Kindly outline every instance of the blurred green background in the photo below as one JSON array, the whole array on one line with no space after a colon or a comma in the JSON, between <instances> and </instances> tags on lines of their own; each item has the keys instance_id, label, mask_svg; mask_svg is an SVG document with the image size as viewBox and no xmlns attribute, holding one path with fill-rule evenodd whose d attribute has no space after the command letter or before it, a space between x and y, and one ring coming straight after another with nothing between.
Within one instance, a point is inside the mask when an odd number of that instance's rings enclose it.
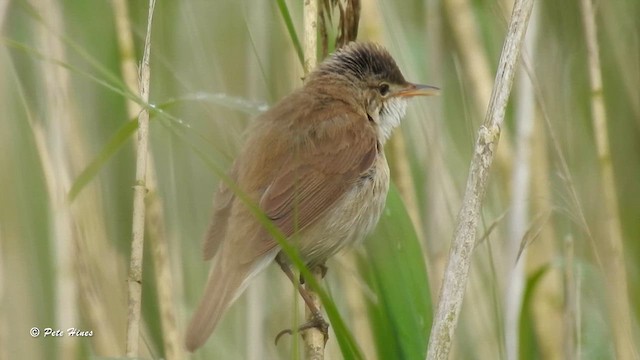
<instances>
[{"instance_id":1,"label":"blurred green background","mask_svg":"<svg viewBox=\"0 0 640 360\"><path fill-rule=\"evenodd\" d=\"M451 359L631 359L639 355L640 275L640 2L633 0L597 1L594 6L603 90L592 92L581 0L561 1L543 0L536 3L493 168L483 210L473 264ZM135 117L139 111L134 65L140 61L146 29L148 4L143 1L106 1L4 0L0 8L0 359L71 359L124 357L127 311L127 285L135 163ZM298 338L290 337L273 346L277 332L301 321L302 307L289 283L274 265L258 278L230 310L204 348L192 356L175 347L201 293L210 265L202 261L201 245L220 171L228 168L241 143L243 129L253 117L302 84L303 71L277 1L159 1L155 10L151 42L151 154L156 183L150 191L144 265L142 358L292 359L299 355ZM407 117L386 148L394 183L383 218L375 233L364 245L331 259L325 284L366 359L424 359L433 311L467 177L476 133L485 113L512 5L509 1L463 0L421 1L363 0L359 39L380 42L390 50L409 81L440 86L443 95L411 102ZM609 156L599 156L596 140L604 133L594 127L592 104L601 95L604 99ZM30 327L93 331L91 338L28 336ZM302 1L282 1L302 39ZM333 332L327 346L327 359L343 358ZM612 166L613 183L606 182L602 169ZM335 29L340 14L334 10L331 27Z\"/></svg>"}]
</instances>

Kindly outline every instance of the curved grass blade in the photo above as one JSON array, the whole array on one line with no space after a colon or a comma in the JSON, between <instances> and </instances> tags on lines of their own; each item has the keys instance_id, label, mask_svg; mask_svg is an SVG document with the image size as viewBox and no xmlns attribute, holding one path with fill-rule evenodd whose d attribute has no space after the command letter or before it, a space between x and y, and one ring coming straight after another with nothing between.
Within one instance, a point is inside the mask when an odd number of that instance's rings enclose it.
<instances>
[{"instance_id":1,"label":"curved grass blade","mask_svg":"<svg viewBox=\"0 0 640 360\"><path fill-rule=\"evenodd\" d=\"M534 299L535 291L541 280L547 273L550 269L550 265L545 265L529 276L526 282L526 285L520 317L520 334L519 345L520 343L519 353L520 359L524 360L531 359L538 359L542 356L535 331L534 325L535 323L534 315L531 310Z\"/></svg>"}]
</instances>

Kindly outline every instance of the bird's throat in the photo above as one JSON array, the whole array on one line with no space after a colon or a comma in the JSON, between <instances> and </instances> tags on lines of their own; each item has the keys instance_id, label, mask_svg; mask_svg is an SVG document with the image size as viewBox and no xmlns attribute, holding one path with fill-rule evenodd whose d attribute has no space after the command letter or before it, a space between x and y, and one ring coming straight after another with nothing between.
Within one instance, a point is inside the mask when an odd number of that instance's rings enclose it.
<instances>
[{"instance_id":1,"label":"bird's throat","mask_svg":"<svg viewBox=\"0 0 640 360\"><path fill-rule=\"evenodd\" d=\"M383 145L390 137L394 129L400 125L401 119L405 116L407 107L407 101L402 98L394 97L387 100L380 110L378 126L378 137Z\"/></svg>"}]
</instances>

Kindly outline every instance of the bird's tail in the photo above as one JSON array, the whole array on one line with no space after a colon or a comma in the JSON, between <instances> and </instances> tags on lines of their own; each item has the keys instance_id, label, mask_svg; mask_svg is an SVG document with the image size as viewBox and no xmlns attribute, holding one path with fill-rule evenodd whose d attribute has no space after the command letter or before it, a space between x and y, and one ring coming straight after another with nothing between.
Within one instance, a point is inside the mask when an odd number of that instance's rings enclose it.
<instances>
[{"instance_id":1,"label":"bird's tail","mask_svg":"<svg viewBox=\"0 0 640 360\"><path fill-rule=\"evenodd\" d=\"M219 258L214 265L201 300L186 330L185 343L186 349L191 352L202 346L211 334L227 309L243 292L251 279L263 270L276 256L277 251L271 251L253 262L248 264L242 264L232 263L229 259Z\"/></svg>"}]
</instances>

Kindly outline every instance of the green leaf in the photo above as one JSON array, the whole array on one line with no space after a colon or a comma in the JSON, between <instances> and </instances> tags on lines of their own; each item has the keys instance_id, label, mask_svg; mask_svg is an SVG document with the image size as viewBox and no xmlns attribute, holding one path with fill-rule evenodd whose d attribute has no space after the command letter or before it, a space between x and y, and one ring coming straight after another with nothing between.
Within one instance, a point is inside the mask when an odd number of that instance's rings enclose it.
<instances>
[{"instance_id":1,"label":"green leaf","mask_svg":"<svg viewBox=\"0 0 640 360\"><path fill-rule=\"evenodd\" d=\"M550 269L549 265L545 265L536 271L527 278L525 292L523 298L523 303L521 308L520 321L520 337L519 341L520 345L519 349L520 359L539 359L541 355L534 326L535 322L535 317L532 310L532 306L534 299L535 291L540 282L543 277Z\"/></svg>"},{"instance_id":2,"label":"green leaf","mask_svg":"<svg viewBox=\"0 0 640 360\"><path fill-rule=\"evenodd\" d=\"M392 185L387 200L386 209L376 230L372 237L367 239L366 246L367 259L361 263L361 269L366 274L369 284L377 296L369 305L369 313L374 326L373 330L379 358L386 359L425 359L432 319L432 304L423 252L409 216L396 188Z\"/></svg>"},{"instance_id":3,"label":"green leaf","mask_svg":"<svg viewBox=\"0 0 640 360\"><path fill-rule=\"evenodd\" d=\"M101 151L81 173L74 182L69 192L68 197L69 202L73 202L77 196L86 185L94 179L97 174L104 165L126 142L132 134L134 134L138 126L138 121L128 121L122 125L115 134L114 133Z\"/></svg>"},{"instance_id":4,"label":"green leaf","mask_svg":"<svg viewBox=\"0 0 640 360\"><path fill-rule=\"evenodd\" d=\"M291 15L284 0L276 0L277 4L286 26L288 32L290 36L292 41L301 65L305 64L304 63L304 57L302 47L297 34L294 27Z\"/></svg>"}]
</instances>

